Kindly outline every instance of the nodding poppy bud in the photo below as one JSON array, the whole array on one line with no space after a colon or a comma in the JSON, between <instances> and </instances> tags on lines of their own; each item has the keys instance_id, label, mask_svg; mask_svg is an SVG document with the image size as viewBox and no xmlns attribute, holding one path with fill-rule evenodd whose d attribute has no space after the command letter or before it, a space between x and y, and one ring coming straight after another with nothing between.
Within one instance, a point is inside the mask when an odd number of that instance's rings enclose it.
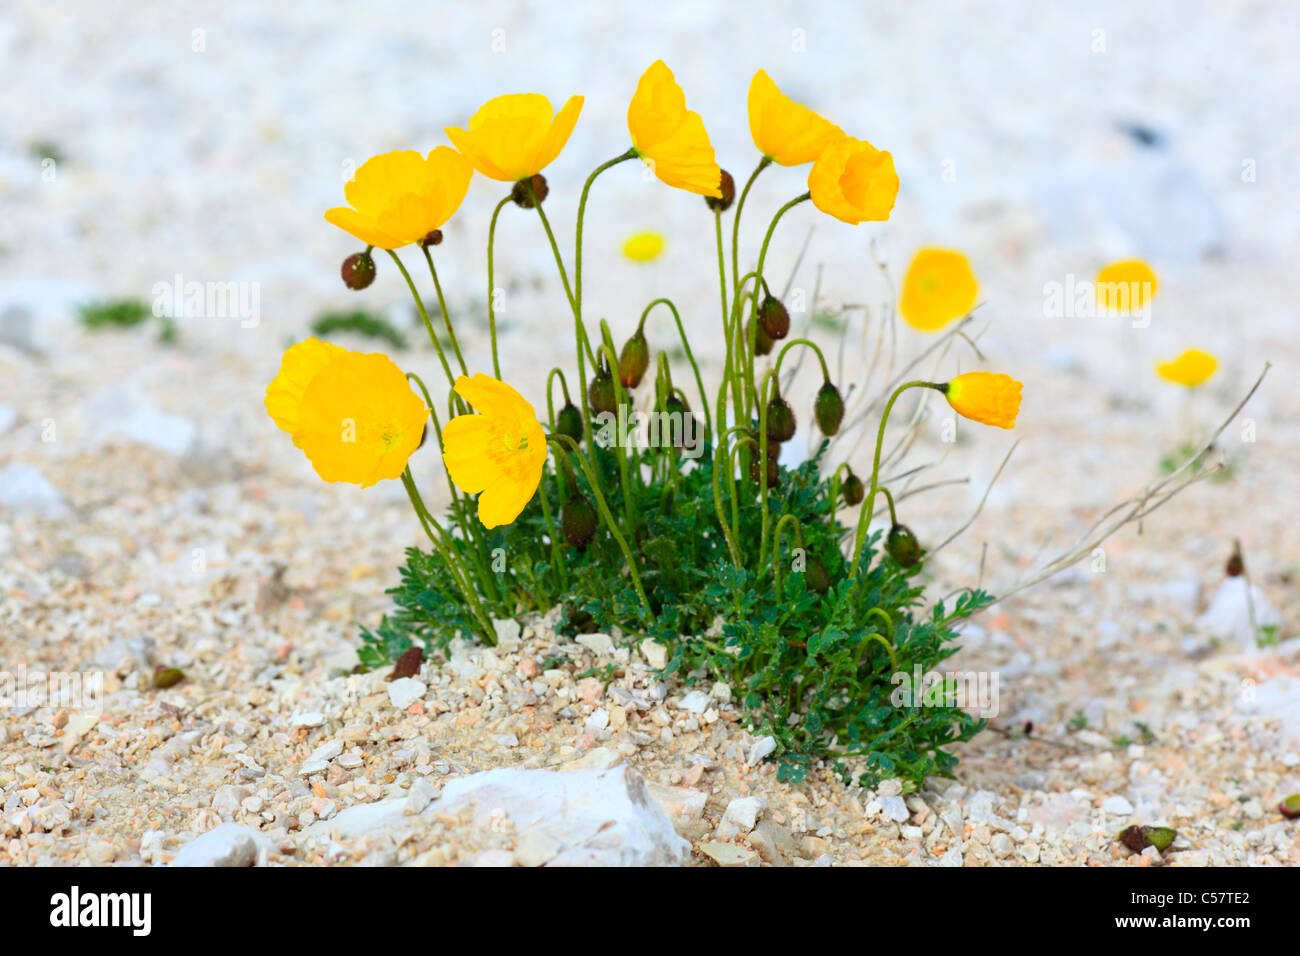
<instances>
[{"instance_id":1,"label":"nodding poppy bud","mask_svg":"<svg viewBox=\"0 0 1300 956\"><path fill-rule=\"evenodd\" d=\"M615 413L617 407L616 392L613 379L607 368L603 363L589 384L588 391L588 402L594 414Z\"/></svg>"},{"instance_id":2,"label":"nodding poppy bud","mask_svg":"<svg viewBox=\"0 0 1300 956\"><path fill-rule=\"evenodd\" d=\"M620 380L625 388L634 388L640 384L648 367L649 361L648 345L642 329L638 328L635 334L625 343L619 358L619 370Z\"/></svg>"},{"instance_id":3,"label":"nodding poppy bud","mask_svg":"<svg viewBox=\"0 0 1300 956\"><path fill-rule=\"evenodd\" d=\"M570 438L575 442L580 442L583 434L582 420L580 410L567 400L566 403L557 416L555 428L557 434L564 435Z\"/></svg>"},{"instance_id":4,"label":"nodding poppy bud","mask_svg":"<svg viewBox=\"0 0 1300 956\"><path fill-rule=\"evenodd\" d=\"M846 505L852 507L861 503L865 495L865 491L861 479L850 470L842 485L843 494Z\"/></svg>"},{"instance_id":5,"label":"nodding poppy bud","mask_svg":"<svg viewBox=\"0 0 1300 956\"><path fill-rule=\"evenodd\" d=\"M585 547L594 537L598 523L597 511L582 494L574 493L565 503L562 509L561 519L563 534L568 544L573 547Z\"/></svg>"},{"instance_id":6,"label":"nodding poppy bud","mask_svg":"<svg viewBox=\"0 0 1300 956\"><path fill-rule=\"evenodd\" d=\"M733 202L735 197L735 186L734 179L728 171L722 169L720 185L721 197L704 196L709 208L717 212L722 212L727 210Z\"/></svg>"},{"instance_id":7,"label":"nodding poppy bud","mask_svg":"<svg viewBox=\"0 0 1300 956\"><path fill-rule=\"evenodd\" d=\"M769 354L774 347L774 343L770 337L768 337L761 324L758 327L755 331L755 355L761 356ZM747 321L746 328L746 335L748 336L750 329L750 325Z\"/></svg>"},{"instance_id":8,"label":"nodding poppy bud","mask_svg":"<svg viewBox=\"0 0 1300 956\"><path fill-rule=\"evenodd\" d=\"M914 535L909 528L900 524L894 524L890 529L886 542L886 549L890 556L900 567L909 568L913 566L920 560L922 553L922 548Z\"/></svg>"},{"instance_id":9,"label":"nodding poppy bud","mask_svg":"<svg viewBox=\"0 0 1300 956\"><path fill-rule=\"evenodd\" d=\"M827 436L833 436L838 432L844 416L844 402L837 388L830 382L826 380L815 398L814 415L820 430Z\"/></svg>"},{"instance_id":10,"label":"nodding poppy bud","mask_svg":"<svg viewBox=\"0 0 1300 956\"><path fill-rule=\"evenodd\" d=\"M780 443L768 440L767 445L766 487L771 488L778 484L779 470ZM749 471L751 480L758 484L760 472L761 456L756 450L751 458Z\"/></svg>"},{"instance_id":11,"label":"nodding poppy bud","mask_svg":"<svg viewBox=\"0 0 1300 956\"><path fill-rule=\"evenodd\" d=\"M794 436L796 429L795 417L792 408L780 395L776 395L769 402L766 413L766 434L769 439L776 442L783 442L788 441Z\"/></svg>"},{"instance_id":12,"label":"nodding poppy bud","mask_svg":"<svg viewBox=\"0 0 1300 956\"><path fill-rule=\"evenodd\" d=\"M771 340L781 340L788 334L790 327L790 320L789 313L779 299L769 294L764 298L759 307L759 316L760 326Z\"/></svg>"},{"instance_id":13,"label":"nodding poppy bud","mask_svg":"<svg viewBox=\"0 0 1300 956\"><path fill-rule=\"evenodd\" d=\"M355 291L363 290L373 283L376 273L376 267L373 259L368 251L362 251L348 256L342 263L341 274L346 286Z\"/></svg>"},{"instance_id":14,"label":"nodding poppy bud","mask_svg":"<svg viewBox=\"0 0 1300 956\"><path fill-rule=\"evenodd\" d=\"M1225 566L1225 572L1228 577L1236 577L1244 574L1244 560L1241 551L1239 541L1234 541L1234 548L1232 553Z\"/></svg>"},{"instance_id":15,"label":"nodding poppy bud","mask_svg":"<svg viewBox=\"0 0 1300 956\"><path fill-rule=\"evenodd\" d=\"M689 434L693 436L698 435L697 423L693 421L689 427L686 419L694 418L688 404L674 392L664 400L665 411L670 415L681 415L682 425L680 432L668 425L668 432L674 447L681 448L686 447L688 436L688 426L691 430Z\"/></svg>"},{"instance_id":16,"label":"nodding poppy bud","mask_svg":"<svg viewBox=\"0 0 1300 956\"><path fill-rule=\"evenodd\" d=\"M1161 827L1133 825L1126 828L1117 835L1117 840L1136 853L1140 852L1149 846L1153 847L1162 852L1171 845L1177 834L1175 829L1168 827Z\"/></svg>"},{"instance_id":17,"label":"nodding poppy bud","mask_svg":"<svg viewBox=\"0 0 1300 956\"><path fill-rule=\"evenodd\" d=\"M532 208L536 205L540 205L547 197L549 189L546 179L540 173L533 175L530 179L517 181L512 188L511 197L516 204L522 208Z\"/></svg>"},{"instance_id":18,"label":"nodding poppy bud","mask_svg":"<svg viewBox=\"0 0 1300 956\"><path fill-rule=\"evenodd\" d=\"M828 572L822 563L813 557L805 557L804 580L807 588L820 595L824 595L830 588L830 580Z\"/></svg>"},{"instance_id":19,"label":"nodding poppy bud","mask_svg":"<svg viewBox=\"0 0 1300 956\"><path fill-rule=\"evenodd\" d=\"M418 242L421 247L435 246L441 244L443 237L441 229L434 229Z\"/></svg>"}]
</instances>

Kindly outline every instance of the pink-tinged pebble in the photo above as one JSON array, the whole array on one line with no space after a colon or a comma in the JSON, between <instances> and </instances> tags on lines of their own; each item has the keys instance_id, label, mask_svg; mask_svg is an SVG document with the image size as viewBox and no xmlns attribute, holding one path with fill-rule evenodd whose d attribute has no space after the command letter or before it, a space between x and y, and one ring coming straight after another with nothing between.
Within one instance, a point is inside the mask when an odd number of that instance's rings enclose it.
<instances>
[{"instance_id":1,"label":"pink-tinged pebble","mask_svg":"<svg viewBox=\"0 0 1300 956\"><path fill-rule=\"evenodd\" d=\"M588 677L581 680L577 683L577 690L582 700L589 705L595 706L598 702L603 694L603 686L601 682L593 678Z\"/></svg>"}]
</instances>

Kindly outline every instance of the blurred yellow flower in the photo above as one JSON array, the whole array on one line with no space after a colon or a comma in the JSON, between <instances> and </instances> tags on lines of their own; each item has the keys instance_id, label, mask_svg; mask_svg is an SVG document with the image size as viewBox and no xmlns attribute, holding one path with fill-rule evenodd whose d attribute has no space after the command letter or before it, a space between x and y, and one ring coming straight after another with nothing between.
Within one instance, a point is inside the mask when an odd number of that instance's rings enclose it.
<instances>
[{"instance_id":1,"label":"blurred yellow flower","mask_svg":"<svg viewBox=\"0 0 1300 956\"><path fill-rule=\"evenodd\" d=\"M628 126L636 152L659 179L668 185L708 197L721 198L721 171L700 114L686 109L684 92L663 60L656 60L642 75L628 109Z\"/></svg>"},{"instance_id":2,"label":"blurred yellow flower","mask_svg":"<svg viewBox=\"0 0 1300 956\"><path fill-rule=\"evenodd\" d=\"M1213 355L1198 349L1191 349L1185 351L1174 360L1156 364L1156 370L1160 377L1170 382L1193 388L1201 385L1214 375L1218 367L1218 361Z\"/></svg>"},{"instance_id":3,"label":"blurred yellow flower","mask_svg":"<svg viewBox=\"0 0 1300 956\"><path fill-rule=\"evenodd\" d=\"M292 436L294 444L304 451L319 476L325 481L355 483L365 489L381 480L398 478L422 440L428 409L411 389L403 372L382 353L355 353L312 337L286 350L279 373L266 390L265 407L277 426Z\"/></svg>"},{"instance_id":4,"label":"blurred yellow flower","mask_svg":"<svg viewBox=\"0 0 1300 956\"><path fill-rule=\"evenodd\" d=\"M532 498L540 483L547 454L545 435L532 406L511 386L480 372L471 378L459 376L454 389L480 413L452 418L443 429L443 458L451 478L465 493L478 494L478 517L485 527L491 528L512 523Z\"/></svg>"},{"instance_id":5,"label":"blurred yellow flower","mask_svg":"<svg viewBox=\"0 0 1300 956\"><path fill-rule=\"evenodd\" d=\"M753 142L762 154L782 166L795 166L815 161L828 146L846 137L841 129L783 94L765 71L761 69L753 76L748 93L748 121Z\"/></svg>"},{"instance_id":6,"label":"blurred yellow flower","mask_svg":"<svg viewBox=\"0 0 1300 956\"><path fill-rule=\"evenodd\" d=\"M445 134L479 172L492 179L510 182L526 179L538 173L555 159L568 141L584 103L581 95L571 96L559 113L554 113L550 102L544 95L527 93L502 95L489 100L470 119L468 130L452 127L445 128Z\"/></svg>"},{"instance_id":7,"label":"blurred yellow flower","mask_svg":"<svg viewBox=\"0 0 1300 956\"><path fill-rule=\"evenodd\" d=\"M334 207L325 212L325 219L367 244L392 251L423 238L446 223L460 206L466 194L473 170L464 157L451 147L439 145L425 157L412 150L396 151L378 155L364 162L345 186L345 196L350 207Z\"/></svg>"},{"instance_id":8,"label":"blurred yellow flower","mask_svg":"<svg viewBox=\"0 0 1300 956\"><path fill-rule=\"evenodd\" d=\"M663 251L665 244L664 236L650 230L630 235L624 242L622 248L623 255L630 260L643 263L652 261L660 256Z\"/></svg>"},{"instance_id":9,"label":"blurred yellow flower","mask_svg":"<svg viewBox=\"0 0 1300 956\"><path fill-rule=\"evenodd\" d=\"M1021 401L1022 383L1005 374L982 371L963 373L949 382L944 391L950 405L962 416L981 423L1005 429L1014 428Z\"/></svg>"},{"instance_id":10,"label":"blurred yellow flower","mask_svg":"<svg viewBox=\"0 0 1300 956\"><path fill-rule=\"evenodd\" d=\"M978 291L978 283L966 256L957 250L927 247L916 253L904 277L900 306L901 315L908 324L921 331L931 332L939 330L950 322L969 313L975 302Z\"/></svg>"},{"instance_id":11,"label":"blurred yellow flower","mask_svg":"<svg viewBox=\"0 0 1300 956\"><path fill-rule=\"evenodd\" d=\"M1158 290L1158 283L1154 272L1149 265L1140 260L1125 260L1107 265L1098 272L1095 283L1097 305L1103 310L1120 314L1126 314L1143 309Z\"/></svg>"},{"instance_id":12,"label":"blurred yellow flower","mask_svg":"<svg viewBox=\"0 0 1300 956\"><path fill-rule=\"evenodd\" d=\"M819 210L854 226L864 221L883 221L889 219L899 188L899 181L890 152L878 150L869 143L847 136L826 148L814 163L807 180L812 200Z\"/></svg>"}]
</instances>

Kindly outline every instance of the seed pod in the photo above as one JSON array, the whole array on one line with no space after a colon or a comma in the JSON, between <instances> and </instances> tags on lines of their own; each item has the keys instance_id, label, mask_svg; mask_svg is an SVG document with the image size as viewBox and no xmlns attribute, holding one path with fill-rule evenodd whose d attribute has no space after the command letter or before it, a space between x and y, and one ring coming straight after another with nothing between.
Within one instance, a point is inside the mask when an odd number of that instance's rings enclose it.
<instances>
[{"instance_id":1,"label":"seed pod","mask_svg":"<svg viewBox=\"0 0 1300 956\"><path fill-rule=\"evenodd\" d=\"M1233 551L1225 566L1225 572L1228 577L1234 577L1241 576L1244 572L1244 560L1242 555L1239 541L1234 541L1234 546Z\"/></svg>"},{"instance_id":2,"label":"seed pod","mask_svg":"<svg viewBox=\"0 0 1300 956\"><path fill-rule=\"evenodd\" d=\"M169 688L177 684L185 678L184 672L178 668L158 665L155 669L152 679L152 686L156 689L164 689Z\"/></svg>"},{"instance_id":3,"label":"seed pod","mask_svg":"<svg viewBox=\"0 0 1300 956\"><path fill-rule=\"evenodd\" d=\"M819 595L824 595L830 588L831 583L828 572L822 563L813 557L807 557L805 561L804 576L805 586Z\"/></svg>"},{"instance_id":4,"label":"seed pod","mask_svg":"<svg viewBox=\"0 0 1300 956\"><path fill-rule=\"evenodd\" d=\"M588 385L588 401L593 414L614 413L617 407L616 392L613 379L607 367L602 363L596 374Z\"/></svg>"},{"instance_id":5,"label":"seed pod","mask_svg":"<svg viewBox=\"0 0 1300 956\"><path fill-rule=\"evenodd\" d=\"M426 248L430 246L435 246L441 244L444 235L440 229L434 229L419 241L419 245Z\"/></svg>"},{"instance_id":6,"label":"seed pod","mask_svg":"<svg viewBox=\"0 0 1300 956\"><path fill-rule=\"evenodd\" d=\"M829 381L825 381L815 398L814 415L820 430L827 436L833 436L838 432L844 416L844 403L838 389Z\"/></svg>"},{"instance_id":7,"label":"seed pod","mask_svg":"<svg viewBox=\"0 0 1300 956\"><path fill-rule=\"evenodd\" d=\"M776 395L769 402L766 413L766 434L769 439L776 442L783 442L788 441L794 436L796 429L795 417L792 408L780 395Z\"/></svg>"},{"instance_id":8,"label":"seed pod","mask_svg":"<svg viewBox=\"0 0 1300 956\"><path fill-rule=\"evenodd\" d=\"M368 250L349 255L343 262L341 268L341 275L347 287L355 291L360 291L372 284L376 274L376 266Z\"/></svg>"},{"instance_id":9,"label":"seed pod","mask_svg":"<svg viewBox=\"0 0 1300 956\"><path fill-rule=\"evenodd\" d=\"M755 333L755 355L760 356L769 354L772 350L774 346L774 342L766 334L760 324ZM748 341L748 335L750 331L750 323L746 322L746 336Z\"/></svg>"},{"instance_id":10,"label":"seed pod","mask_svg":"<svg viewBox=\"0 0 1300 956\"><path fill-rule=\"evenodd\" d=\"M642 329L638 328L635 334L625 343L619 358L619 370L620 380L625 388L634 388L640 384L648 367L649 361L648 345Z\"/></svg>"},{"instance_id":11,"label":"seed pod","mask_svg":"<svg viewBox=\"0 0 1300 956\"><path fill-rule=\"evenodd\" d=\"M766 487L771 488L777 485L779 478L779 466L780 444L773 441L768 441L767 448ZM760 455L756 450L751 458L749 470L751 480L758 484L760 471Z\"/></svg>"},{"instance_id":12,"label":"seed pod","mask_svg":"<svg viewBox=\"0 0 1300 956\"><path fill-rule=\"evenodd\" d=\"M414 677L418 675L423 659L423 649L417 645L406 650L397 660L392 671L386 679L392 681L397 679Z\"/></svg>"},{"instance_id":13,"label":"seed pod","mask_svg":"<svg viewBox=\"0 0 1300 956\"><path fill-rule=\"evenodd\" d=\"M850 470L843 483L842 488L844 499L847 506L852 507L861 503L865 495L865 491L861 479Z\"/></svg>"},{"instance_id":14,"label":"seed pod","mask_svg":"<svg viewBox=\"0 0 1300 956\"><path fill-rule=\"evenodd\" d=\"M564 435L570 438L575 442L581 442L583 433L581 413L577 407L567 400L566 403L557 416L555 429L557 434Z\"/></svg>"},{"instance_id":15,"label":"seed pod","mask_svg":"<svg viewBox=\"0 0 1300 956\"><path fill-rule=\"evenodd\" d=\"M534 175L528 180L521 180L515 183L511 192L511 199L522 208L532 208L536 205L540 205L547 197L549 189L546 179L540 173Z\"/></svg>"},{"instance_id":16,"label":"seed pod","mask_svg":"<svg viewBox=\"0 0 1300 956\"><path fill-rule=\"evenodd\" d=\"M580 548L586 546L594 537L598 523L598 515L591 503L581 494L573 493L562 507L561 521L564 537L570 546Z\"/></svg>"},{"instance_id":17,"label":"seed pod","mask_svg":"<svg viewBox=\"0 0 1300 956\"><path fill-rule=\"evenodd\" d=\"M1293 819L1300 818L1300 792L1286 797L1279 805L1279 812L1288 819Z\"/></svg>"},{"instance_id":18,"label":"seed pod","mask_svg":"<svg viewBox=\"0 0 1300 956\"><path fill-rule=\"evenodd\" d=\"M886 544L886 549L890 556L900 567L909 568L913 566L920 560L922 553L922 548L914 535L909 528L900 524L893 524L888 533Z\"/></svg>"},{"instance_id":19,"label":"seed pod","mask_svg":"<svg viewBox=\"0 0 1300 956\"><path fill-rule=\"evenodd\" d=\"M788 334L790 327L790 320L789 313L779 299L769 294L762 301L759 308L759 316L760 326L769 338L773 340L781 340Z\"/></svg>"},{"instance_id":20,"label":"seed pod","mask_svg":"<svg viewBox=\"0 0 1300 956\"><path fill-rule=\"evenodd\" d=\"M719 212L726 211L731 205L735 197L735 186L734 179L728 171L722 169L720 185L721 197L705 196L705 200L710 209Z\"/></svg>"},{"instance_id":21,"label":"seed pod","mask_svg":"<svg viewBox=\"0 0 1300 956\"><path fill-rule=\"evenodd\" d=\"M1117 835L1116 839L1135 853L1139 853L1147 847L1152 846L1162 852L1171 845L1177 834L1175 829L1167 827L1158 827L1133 825L1124 829Z\"/></svg>"}]
</instances>

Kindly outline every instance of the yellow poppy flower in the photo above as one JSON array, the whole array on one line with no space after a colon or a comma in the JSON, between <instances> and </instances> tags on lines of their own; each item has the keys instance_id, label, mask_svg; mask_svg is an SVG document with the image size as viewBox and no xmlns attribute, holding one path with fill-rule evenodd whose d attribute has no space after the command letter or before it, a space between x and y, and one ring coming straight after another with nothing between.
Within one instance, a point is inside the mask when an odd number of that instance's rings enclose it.
<instances>
[{"instance_id":1,"label":"yellow poppy flower","mask_svg":"<svg viewBox=\"0 0 1300 956\"><path fill-rule=\"evenodd\" d=\"M1106 311L1121 314L1127 314L1142 310L1158 290L1158 283L1154 272L1149 265L1140 260L1125 260L1108 265L1099 271L1095 283L1097 306Z\"/></svg>"},{"instance_id":2,"label":"yellow poppy flower","mask_svg":"<svg viewBox=\"0 0 1300 956\"><path fill-rule=\"evenodd\" d=\"M373 157L364 163L345 186L345 196L350 206L330 208L325 214L325 219L367 244L392 251L423 238L446 223L460 206L466 194L473 170L465 158L450 147L438 146L425 157L412 150L390 152Z\"/></svg>"},{"instance_id":3,"label":"yellow poppy flower","mask_svg":"<svg viewBox=\"0 0 1300 956\"><path fill-rule=\"evenodd\" d=\"M1014 428L1021 401L1022 383L1005 374L982 371L963 373L949 382L944 390L948 403L962 416L981 423L1005 429Z\"/></svg>"},{"instance_id":4,"label":"yellow poppy flower","mask_svg":"<svg viewBox=\"0 0 1300 956\"><path fill-rule=\"evenodd\" d=\"M878 150L869 143L847 136L826 148L814 163L807 180L812 200L819 210L854 226L864 221L884 221L889 218L899 189L899 181L890 152Z\"/></svg>"},{"instance_id":5,"label":"yellow poppy flower","mask_svg":"<svg viewBox=\"0 0 1300 956\"><path fill-rule=\"evenodd\" d=\"M765 71L761 69L753 76L748 93L748 117L751 136L755 145L762 154L781 166L795 166L815 161L827 147L846 136L841 129L783 94Z\"/></svg>"},{"instance_id":6,"label":"yellow poppy flower","mask_svg":"<svg viewBox=\"0 0 1300 956\"><path fill-rule=\"evenodd\" d=\"M642 75L628 109L628 126L636 152L659 179L668 185L708 197L721 198L721 171L700 114L686 109L684 92L663 60L656 60Z\"/></svg>"},{"instance_id":7,"label":"yellow poppy flower","mask_svg":"<svg viewBox=\"0 0 1300 956\"><path fill-rule=\"evenodd\" d=\"M623 256L635 262L643 263L652 261L661 255L665 246L665 241L662 235L651 231L647 231L630 235L624 242L622 248Z\"/></svg>"},{"instance_id":8,"label":"yellow poppy flower","mask_svg":"<svg viewBox=\"0 0 1300 956\"><path fill-rule=\"evenodd\" d=\"M492 179L510 182L526 179L540 172L558 156L570 137L584 103L581 95L571 96L559 113L554 113L550 102L544 95L527 93L502 95L489 100L470 118L468 130L454 127L445 128L445 134L479 172Z\"/></svg>"},{"instance_id":9,"label":"yellow poppy flower","mask_svg":"<svg viewBox=\"0 0 1300 956\"><path fill-rule=\"evenodd\" d=\"M1212 355L1199 349L1191 349L1185 351L1174 360L1156 364L1156 372L1165 380L1191 388L1200 386L1216 373L1219 361Z\"/></svg>"},{"instance_id":10,"label":"yellow poppy flower","mask_svg":"<svg viewBox=\"0 0 1300 956\"><path fill-rule=\"evenodd\" d=\"M312 337L286 350L279 373L266 390L265 406L276 425L292 436L294 444L304 451L319 476L325 481L355 483L365 489L381 480L398 478L422 440L428 409L412 390L403 372L382 353L356 353Z\"/></svg>"},{"instance_id":11,"label":"yellow poppy flower","mask_svg":"<svg viewBox=\"0 0 1300 956\"><path fill-rule=\"evenodd\" d=\"M905 275L900 303L900 312L905 321L914 328L927 332L937 331L950 322L969 313L975 302L978 291L978 283L966 256L959 251L939 248L923 248L916 253Z\"/></svg>"},{"instance_id":12,"label":"yellow poppy flower","mask_svg":"<svg viewBox=\"0 0 1300 956\"><path fill-rule=\"evenodd\" d=\"M532 405L510 386L480 372L471 378L459 376L454 389L480 413L452 418L443 429L443 458L451 480L466 493L478 495L478 517L485 527L491 528L512 523L532 498L540 483L547 453L545 436Z\"/></svg>"}]
</instances>

